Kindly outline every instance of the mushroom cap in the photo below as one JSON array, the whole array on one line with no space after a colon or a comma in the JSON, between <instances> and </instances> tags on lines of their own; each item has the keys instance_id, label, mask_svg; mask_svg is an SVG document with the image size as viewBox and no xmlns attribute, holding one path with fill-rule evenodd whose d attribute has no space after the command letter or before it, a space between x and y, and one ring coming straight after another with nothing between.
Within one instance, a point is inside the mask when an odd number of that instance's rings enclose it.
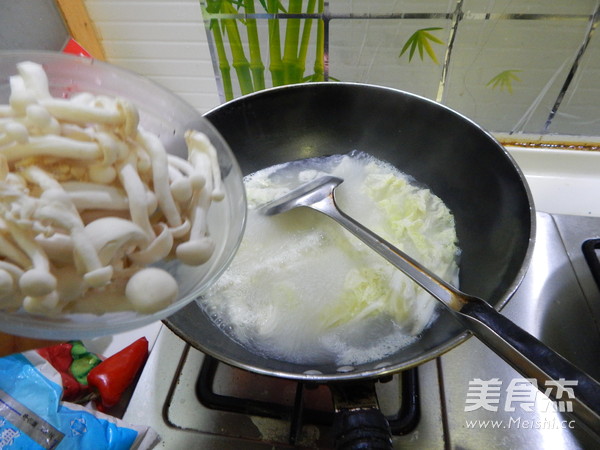
<instances>
[{"instance_id":1,"label":"mushroom cap","mask_svg":"<svg viewBox=\"0 0 600 450\"><path fill-rule=\"evenodd\" d=\"M167 271L153 267L148 267L136 272L129 280L126 286L125 293L127 298L138 312L146 314L152 313L163 309L177 299L178 293L178 286L176 281Z\"/></svg>"},{"instance_id":2,"label":"mushroom cap","mask_svg":"<svg viewBox=\"0 0 600 450\"><path fill-rule=\"evenodd\" d=\"M39 269L32 269L23 273L19 280L19 286L22 293L27 296L38 297L46 296L55 290L57 285L56 278L49 272Z\"/></svg>"},{"instance_id":3,"label":"mushroom cap","mask_svg":"<svg viewBox=\"0 0 600 450\"><path fill-rule=\"evenodd\" d=\"M209 237L204 237L193 240L179 244L176 249L176 257L185 264L196 266L206 263L212 255L215 249L215 243L213 239Z\"/></svg>"},{"instance_id":4,"label":"mushroom cap","mask_svg":"<svg viewBox=\"0 0 600 450\"><path fill-rule=\"evenodd\" d=\"M110 216L97 219L91 222L85 226L85 232L91 241L98 254L101 263L104 265L110 264L115 257L120 257L123 251L132 246L143 246L148 243L150 239L141 227L131 221L117 217Z\"/></svg>"}]
</instances>

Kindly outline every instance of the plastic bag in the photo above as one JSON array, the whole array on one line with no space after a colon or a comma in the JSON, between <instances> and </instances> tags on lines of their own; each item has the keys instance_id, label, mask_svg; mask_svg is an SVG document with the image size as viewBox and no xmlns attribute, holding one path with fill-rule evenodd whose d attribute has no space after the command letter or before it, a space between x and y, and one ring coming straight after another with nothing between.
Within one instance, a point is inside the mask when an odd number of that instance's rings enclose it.
<instances>
[{"instance_id":1,"label":"plastic bag","mask_svg":"<svg viewBox=\"0 0 600 450\"><path fill-rule=\"evenodd\" d=\"M76 449L91 448L114 449L148 449L154 447L159 441L158 435L151 428L126 424L122 420L76 404L61 401L63 391L60 374L44 359L35 350L0 358L0 450L9 449Z\"/></svg>"}]
</instances>

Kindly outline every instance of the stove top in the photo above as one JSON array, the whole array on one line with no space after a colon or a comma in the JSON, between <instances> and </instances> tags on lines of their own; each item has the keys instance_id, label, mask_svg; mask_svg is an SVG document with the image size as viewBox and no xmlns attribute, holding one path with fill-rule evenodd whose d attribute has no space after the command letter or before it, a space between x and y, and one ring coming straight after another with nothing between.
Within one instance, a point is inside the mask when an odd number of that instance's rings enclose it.
<instances>
[{"instance_id":1,"label":"stove top","mask_svg":"<svg viewBox=\"0 0 600 450\"><path fill-rule=\"evenodd\" d=\"M449 446L453 448L477 448L483 445L494 448L597 448L598 443L578 427L577 421L555 409L555 405L526 382L526 389L514 390L524 378L475 338L470 338L467 342L441 357L440 365L443 383L443 398L447 406L446 425ZM584 243L600 236L600 218L537 213L536 244L529 271L523 282L502 313L595 378L600 381L600 291L586 260L582 247ZM496 407L489 410L482 407L467 412L467 397L473 394L473 386L478 384L477 380L494 381L498 389Z\"/></svg>"},{"instance_id":2,"label":"stove top","mask_svg":"<svg viewBox=\"0 0 600 450\"><path fill-rule=\"evenodd\" d=\"M164 421L171 429L195 433L199 436L197 445L204 445L206 437L210 437L210 448L234 448L242 443L244 448L292 447L296 445L305 448L330 448L333 441L331 430L333 404L328 387L324 385L307 385L288 380L249 373L218 362L185 345L177 373L165 398L162 417ZM420 411L422 401L439 405L439 396L428 394L422 399L420 393L413 395L412 386L414 382L436 384L437 379L419 375L419 371L408 371L375 384L381 409L389 420L395 440L399 443L412 441L415 433L423 433L432 449L443 441L440 424L441 415L423 418ZM214 370L214 378L209 375L213 383L205 379L206 373Z\"/></svg>"},{"instance_id":3,"label":"stove top","mask_svg":"<svg viewBox=\"0 0 600 450\"><path fill-rule=\"evenodd\" d=\"M296 447L309 448L330 448L332 444L329 422L331 406L330 396L325 386L298 386L296 382L257 375L214 362L163 327L137 386L124 417L127 421L151 426L163 437L163 448L263 449ZM380 405L386 416L394 419L403 408L410 410L411 398L416 399L417 419L401 417L399 421L411 424L392 437L395 448L547 448L589 448L594 442L569 417L553 409L553 404L523 380L521 376L474 337L441 357L420 366L412 376L418 381L418 392L406 391L407 375L398 375L376 384ZM583 242L600 237L600 218L537 213L537 240L530 269L521 286L502 313L596 378L600 380L600 292L582 249ZM472 402L478 384L496 388L488 402L479 406ZM198 382L207 372L211 377L207 388ZM589 244L591 259L597 258L595 245ZM300 397L304 400L299 404L295 401Z\"/></svg>"}]
</instances>

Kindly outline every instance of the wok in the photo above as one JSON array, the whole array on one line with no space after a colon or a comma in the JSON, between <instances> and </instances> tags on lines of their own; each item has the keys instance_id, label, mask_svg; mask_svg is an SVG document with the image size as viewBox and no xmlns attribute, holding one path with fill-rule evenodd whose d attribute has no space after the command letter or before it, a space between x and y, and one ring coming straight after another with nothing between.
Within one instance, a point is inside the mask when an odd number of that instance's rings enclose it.
<instances>
[{"instance_id":1,"label":"wok","mask_svg":"<svg viewBox=\"0 0 600 450\"><path fill-rule=\"evenodd\" d=\"M488 133L472 121L444 106L421 97L393 89L355 83L316 83L275 88L242 97L219 106L205 115L230 145L245 175L269 166L299 159L347 153L353 150L364 151L395 166L432 190L453 211L461 251L459 288L463 291L484 299L496 309L501 309L514 293L525 274L530 261L535 233L535 212L531 195L523 175L507 151ZM384 358L350 368L339 368L332 363L305 365L269 358L250 352L225 335L204 313L197 303L192 303L165 321L168 327L196 348L229 364L258 373L311 382L334 382L334 393L345 382L373 379L419 365L448 351L469 337L463 326L446 311L440 310L436 319L422 334L419 339Z\"/></svg>"}]
</instances>

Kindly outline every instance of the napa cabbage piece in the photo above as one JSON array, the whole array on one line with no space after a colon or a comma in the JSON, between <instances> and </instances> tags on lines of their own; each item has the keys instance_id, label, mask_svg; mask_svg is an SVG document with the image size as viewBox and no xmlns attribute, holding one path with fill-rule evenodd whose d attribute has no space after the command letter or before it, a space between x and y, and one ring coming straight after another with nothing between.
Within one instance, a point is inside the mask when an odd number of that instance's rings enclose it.
<instances>
[{"instance_id":1,"label":"napa cabbage piece","mask_svg":"<svg viewBox=\"0 0 600 450\"><path fill-rule=\"evenodd\" d=\"M417 185L394 168L368 155L361 153L306 160L268 168L250 175L245 180L249 210L244 238L232 263L201 303L206 313L235 340L255 352L272 358L306 364L333 360L338 364L359 364L384 357L413 341L434 317L437 301L383 258L330 218L308 208L300 208L275 216L263 216L256 211L257 207L283 195L301 184L327 174L341 177L344 181L336 190L336 199L342 210L411 256L450 283L456 284L458 249L453 217L448 208L430 190Z\"/></svg>"},{"instance_id":2,"label":"napa cabbage piece","mask_svg":"<svg viewBox=\"0 0 600 450\"><path fill-rule=\"evenodd\" d=\"M362 190L373 202L376 219L372 220L371 229L450 283L457 284L458 271L457 260L459 252L453 215L440 198L434 195L430 190L411 183L408 177L388 172L383 174L378 164L372 163L367 166ZM358 321L380 314L386 314L411 334L420 333L431 317L436 302L425 291L389 263L383 262L350 270L346 275L344 289L332 304L323 310L322 323L325 327L331 328ZM357 252L371 252L368 248L355 247Z\"/></svg>"}]
</instances>

